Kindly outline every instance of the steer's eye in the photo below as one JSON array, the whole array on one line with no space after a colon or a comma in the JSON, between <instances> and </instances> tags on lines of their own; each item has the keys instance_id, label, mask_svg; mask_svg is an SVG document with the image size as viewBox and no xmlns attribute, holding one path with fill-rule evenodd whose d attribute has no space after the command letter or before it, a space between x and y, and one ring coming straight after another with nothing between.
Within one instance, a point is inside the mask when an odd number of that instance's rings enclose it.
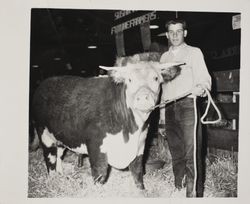
<instances>
[{"instance_id":1,"label":"steer's eye","mask_svg":"<svg viewBox=\"0 0 250 204\"><path fill-rule=\"evenodd\" d=\"M158 81L159 78L156 76L155 78L154 76L154 81Z\"/></svg>"},{"instance_id":2,"label":"steer's eye","mask_svg":"<svg viewBox=\"0 0 250 204\"><path fill-rule=\"evenodd\" d=\"M132 82L132 79L130 78L127 80L130 82Z\"/></svg>"}]
</instances>

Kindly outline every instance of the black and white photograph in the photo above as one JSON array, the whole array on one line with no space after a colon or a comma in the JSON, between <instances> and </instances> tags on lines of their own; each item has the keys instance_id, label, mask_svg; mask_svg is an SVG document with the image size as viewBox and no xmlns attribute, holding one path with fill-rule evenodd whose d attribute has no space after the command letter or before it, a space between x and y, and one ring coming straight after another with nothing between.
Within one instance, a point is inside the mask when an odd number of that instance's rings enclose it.
<instances>
[{"instance_id":1,"label":"black and white photograph","mask_svg":"<svg viewBox=\"0 0 250 204\"><path fill-rule=\"evenodd\" d=\"M17 19L6 25L12 29L11 37L17 35L18 39L10 43L18 42L10 63L17 63L16 68L12 67L7 75L13 75L18 86L2 84L7 89L4 94L12 102L0 102L7 105L15 104L18 108L5 107L3 121L9 121L1 135L7 135L9 142L3 139L0 160L1 175L3 182L0 187L3 194L3 203L15 203L13 194L27 202L35 201L40 198L123 199L145 198L182 200L187 203L190 198L210 198L230 198L229 202L243 199L249 191L247 187L248 179L245 175L249 172L249 161L245 160L249 151L247 147L247 138L250 133L245 124L248 120L247 95L247 56L246 36L247 13L240 3L232 9L196 7L192 9L175 6L143 6L141 0L134 6L101 6L90 1L78 7L67 4L60 4L50 2L27 5L16 3L14 7L25 8L25 36L19 37L23 34L20 23L14 28ZM17 50L20 54L20 64L15 58ZM11 79L2 77L1 81L11 83ZM15 137L6 130L17 131ZM13 188L9 187L15 183L19 184ZM18 43L25 45L22 49ZM6 48L8 54L13 52ZM9 156L5 150L11 151ZM24 130L18 130L21 125Z\"/></svg>"}]
</instances>

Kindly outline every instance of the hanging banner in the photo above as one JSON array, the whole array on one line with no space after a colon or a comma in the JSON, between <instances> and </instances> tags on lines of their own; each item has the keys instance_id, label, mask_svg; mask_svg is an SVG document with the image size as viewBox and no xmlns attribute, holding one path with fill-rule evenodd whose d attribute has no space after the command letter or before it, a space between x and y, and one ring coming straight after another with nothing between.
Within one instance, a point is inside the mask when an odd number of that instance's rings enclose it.
<instances>
[{"instance_id":1,"label":"hanging banner","mask_svg":"<svg viewBox=\"0 0 250 204\"><path fill-rule=\"evenodd\" d=\"M156 11L154 11L143 15L136 18L131 19L118 25L112 27L111 30L111 35L115 33L115 34L131 28L139 25L142 24L149 22L156 19L157 15L156 16Z\"/></svg>"},{"instance_id":2,"label":"hanging banner","mask_svg":"<svg viewBox=\"0 0 250 204\"><path fill-rule=\"evenodd\" d=\"M137 11L135 10L121 10L119 11L118 11L114 13L114 17L115 19L113 20L117 20L122 18L135 12Z\"/></svg>"},{"instance_id":3,"label":"hanging banner","mask_svg":"<svg viewBox=\"0 0 250 204\"><path fill-rule=\"evenodd\" d=\"M157 16L156 11L149 11L148 13L144 13L139 16L135 17L134 13L137 11L128 10L126 11L122 10L114 13L114 21L120 20L124 17L124 21L121 23L112 27L111 30L111 35L115 34L116 45L117 53L118 56L125 56L126 54L130 55L136 52L147 51L149 51L151 43L151 39L150 22L153 20L157 19ZM131 16L133 13L133 17ZM130 18L129 20L127 19Z\"/></svg>"},{"instance_id":4,"label":"hanging banner","mask_svg":"<svg viewBox=\"0 0 250 204\"><path fill-rule=\"evenodd\" d=\"M115 37L116 43L117 56L122 57L120 56L125 56L125 50L124 41L124 37L123 32L118 32L120 33L116 33Z\"/></svg>"}]
</instances>

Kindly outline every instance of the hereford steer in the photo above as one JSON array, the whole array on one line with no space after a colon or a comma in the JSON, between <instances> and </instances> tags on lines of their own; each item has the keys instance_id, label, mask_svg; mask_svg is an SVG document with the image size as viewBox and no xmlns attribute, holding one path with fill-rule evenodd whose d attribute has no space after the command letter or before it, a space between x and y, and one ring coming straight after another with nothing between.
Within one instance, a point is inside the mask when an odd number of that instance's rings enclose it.
<instances>
[{"instance_id":1,"label":"hereford steer","mask_svg":"<svg viewBox=\"0 0 250 204\"><path fill-rule=\"evenodd\" d=\"M131 171L137 187L143 189L144 187L143 182L142 159L145 141L148 129L148 124L146 122L152 109L157 102L161 84L163 79L170 80L181 71L179 67L166 64L160 64L157 62L139 62L137 63L128 63L123 67L102 68L109 71L109 75L104 77L83 78L74 76L61 76L49 78L42 82L34 94L32 105L32 113L36 131L41 143L48 172L56 171L62 173L61 161L63 153L66 148L80 154L88 153L93 178L95 182L104 183L107 178L107 172L109 165L122 170L128 166Z\"/></svg>"}]
</instances>

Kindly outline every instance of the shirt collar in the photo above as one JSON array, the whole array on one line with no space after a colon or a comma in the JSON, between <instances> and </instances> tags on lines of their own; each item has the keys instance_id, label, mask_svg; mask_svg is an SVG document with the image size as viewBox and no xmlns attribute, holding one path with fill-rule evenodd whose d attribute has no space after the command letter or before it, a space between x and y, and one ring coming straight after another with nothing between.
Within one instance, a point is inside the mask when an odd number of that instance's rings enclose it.
<instances>
[{"instance_id":1,"label":"shirt collar","mask_svg":"<svg viewBox=\"0 0 250 204\"><path fill-rule=\"evenodd\" d=\"M184 41L178 48L177 50L179 50L187 46L187 45ZM170 46L169 50L172 51L173 51L173 46Z\"/></svg>"}]
</instances>

